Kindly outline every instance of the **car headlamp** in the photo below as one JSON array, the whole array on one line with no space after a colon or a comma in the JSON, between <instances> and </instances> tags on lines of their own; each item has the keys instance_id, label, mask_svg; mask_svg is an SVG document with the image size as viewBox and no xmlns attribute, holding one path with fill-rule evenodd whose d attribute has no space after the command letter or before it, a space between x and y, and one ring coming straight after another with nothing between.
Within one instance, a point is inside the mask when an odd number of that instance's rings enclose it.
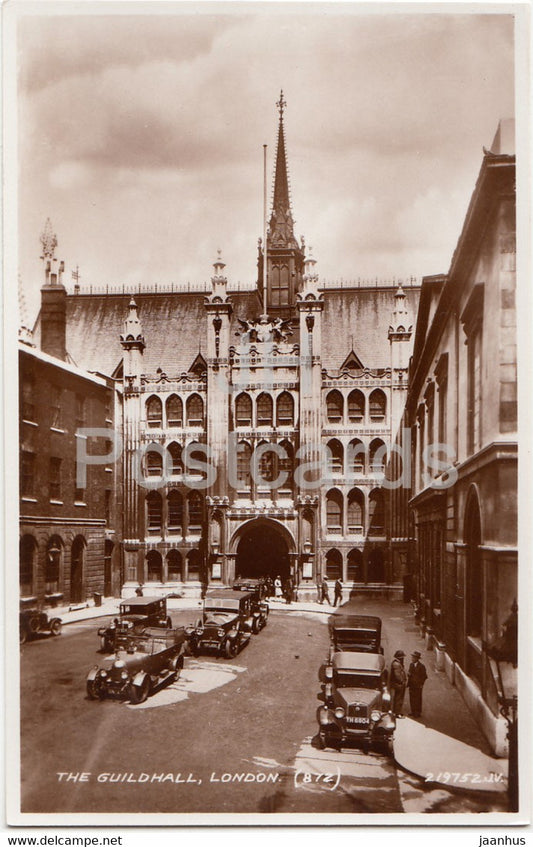
<instances>
[{"instance_id":1,"label":"car headlamp","mask_svg":"<svg viewBox=\"0 0 533 847\"><path fill-rule=\"evenodd\" d=\"M125 667L124 661L118 659L113 663L113 667L116 668L120 669Z\"/></svg>"},{"instance_id":2,"label":"car headlamp","mask_svg":"<svg viewBox=\"0 0 533 847\"><path fill-rule=\"evenodd\" d=\"M334 712L335 716L337 719L341 719L345 717L345 712L344 708L340 707L337 707Z\"/></svg>"},{"instance_id":3,"label":"car headlamp","mask_svg":"<svg viewBox=\"0 0 533 847\"><path fill-rule=\"evenodd\" d=\"M224 636L224 630L222 629L218 629L217 632L217 636L220 638Z\"/></svg>"},{"instance_id":4,"label":"car headlamp","mask_svg":"<svg viewBox=\"0 0 533 847\"><path fill-rule=\"evenodd\" d=\"M101 670L99 675L103 678L107 677L107 671L103 670Z\"/></svg>"},{"instance_id":5,"label":"car headlamp","mask_svg":"<svg viewBox=\"0 0 533 847\"><path fill-rule=\"evenodd\" d=\"M381 716L381 712L377 710L373 710L370 716L372 721L376 722L380 720Z\"/></svg>"},{"instance_id":6,"label":"car headlamp","mask_svg":"<svg viewBox=\"0 0 533 847\"><path fill-rule=\"evenodd\" d=\"M124 669L121 673L121 679L126 680L127 680L129 675L128 674Z\"/></svg>"},{"instance_id":7,"label":"car headlamp","mask_svg":"<svg viewBox=\"0 0 533 847\"><path fill-rule=\"evenodd\" d=\"M195 632L196 632L197 635L202 635L203 633L203 628L196 628Z\"/></svg>"}]
</instances>

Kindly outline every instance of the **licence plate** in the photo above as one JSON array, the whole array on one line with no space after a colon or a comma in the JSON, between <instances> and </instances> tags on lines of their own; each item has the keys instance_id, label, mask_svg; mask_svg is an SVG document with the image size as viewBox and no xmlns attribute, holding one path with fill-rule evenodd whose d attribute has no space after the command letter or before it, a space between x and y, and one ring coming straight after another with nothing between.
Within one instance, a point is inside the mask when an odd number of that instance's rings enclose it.
<instances>
[{"instance_id":1,"label":"licence plate","mask_svg":"<svg viewBox=\"0 0 533 847\"><path fill-rule=\"evenodd\" d=\"M347 717L345 721L349 724L367 724L368 722L367 718L363 717Z\"/></svg>"}]
</instances>

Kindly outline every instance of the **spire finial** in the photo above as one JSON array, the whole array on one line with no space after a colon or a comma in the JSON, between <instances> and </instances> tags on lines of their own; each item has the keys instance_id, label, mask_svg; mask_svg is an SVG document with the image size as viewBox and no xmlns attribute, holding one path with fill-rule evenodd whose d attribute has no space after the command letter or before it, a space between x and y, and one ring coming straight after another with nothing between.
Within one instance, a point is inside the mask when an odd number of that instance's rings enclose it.
<instances>
[{"instance_id":1,"label":"spire finial","mask_svg":"<svg viewBox=\"0 0 533 847\"><path fill-rule=\"evenodd\" d=\"M40 240L42 248L42 258L54 258L55 249L58 243L56 234L53 231L52 224L50 218L48 217L45 223L44 229L40 236Z\"/></svg>"},{"instance_id":2,"label":"spire finial","mask_svg":"<svg viewBox=\"0 0 533 847\"><path fill-rule=\"evenodd\" d=\"M286 100L284 99L283 90L281 89L280 95L280 99L278 100L276 104L278 108L280 116L280 121L283 121L283 114L284 110L286 107Z\"/></svg>"}]
</instances>

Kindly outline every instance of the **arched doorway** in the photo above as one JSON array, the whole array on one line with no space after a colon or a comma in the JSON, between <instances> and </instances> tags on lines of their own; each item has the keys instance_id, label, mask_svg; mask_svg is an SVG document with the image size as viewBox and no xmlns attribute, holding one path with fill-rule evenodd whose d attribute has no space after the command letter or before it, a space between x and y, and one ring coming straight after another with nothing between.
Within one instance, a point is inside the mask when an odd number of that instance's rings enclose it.
<instances>
[{"instance_id":1,"label":"arched doorway","mask_svg":"<svg viewBox=\"0 0 533 847\"><path fill-rule=\"evenodd\" d=\"M112 541L105 539L104 556L104 596L112 596L112 560L114 545Z\"/></svg>"},{"instance_id":2,"label":"arched doorway","mask_svg":"<svg viewBox=\"0 0 533 847\"><path fill-rule=\"evenodd\" d=\"M79 536L74 539L71 550L70 588L70 598L71 602L80 603L83 598L83 583L84 559L86 544L84 537Z\"/></svg>"},{"instance_id":3,"label":"arched doorway","mask_svg":"<svg viewBox=\"0 0 533 847\"><path fill-rule=\"evenodd\" d=\"M251 522L240 531L237 545L235 573L238 577L258 578L262 576L270 576L274 579L279 575L282 580L288 577L291 573L288 541L285 535L287 531L274 522L267 519L258 519Z\"/></svg>"}]
</instances>

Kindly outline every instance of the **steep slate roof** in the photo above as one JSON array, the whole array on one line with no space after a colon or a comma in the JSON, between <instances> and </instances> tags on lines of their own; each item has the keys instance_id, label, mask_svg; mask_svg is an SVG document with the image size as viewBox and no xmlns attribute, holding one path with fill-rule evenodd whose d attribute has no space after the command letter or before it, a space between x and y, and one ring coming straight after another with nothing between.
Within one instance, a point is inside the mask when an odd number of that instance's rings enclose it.
<instances>
[{"instance_id":1,"label":"steep slate roof","mask_svg":"<svg viewBox=\"0 0 533 847\"><path fill-rule=\"evenodd\" d=\"M371 287L328 289L324 291L325 306L323 316L322 343L322 366L331 373L340 368L352 348L364 366L373 369L390 367L390 351L388 337L388 331L395 304L396 287L389 288ZM405 288L405 292L413 320L416 317L420 288Z\"/></svg>"}]
</instances>

